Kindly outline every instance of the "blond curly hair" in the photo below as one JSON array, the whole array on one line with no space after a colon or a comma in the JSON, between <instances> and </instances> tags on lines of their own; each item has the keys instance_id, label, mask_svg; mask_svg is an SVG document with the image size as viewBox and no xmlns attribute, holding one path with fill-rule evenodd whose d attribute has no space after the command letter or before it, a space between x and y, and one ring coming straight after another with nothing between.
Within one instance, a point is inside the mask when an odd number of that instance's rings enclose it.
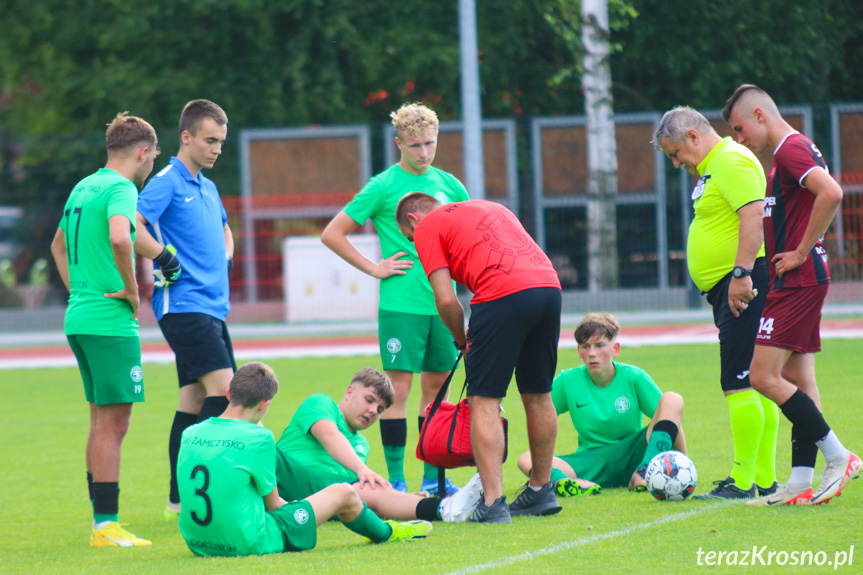
<instances>
[{"instance_id":1,"label":"blond curly hair","mask_svg":"<svg viewBox=\"0 0 863 575\"><path fill-rule=\"evenodd\" d=\"M419 102L403 104L398 110L390 114L397 136L401 138L410 138L421 137L426 135L433 130L438 132L439 126L439 121L435 112Z\"/></svg>"}]
</instances>

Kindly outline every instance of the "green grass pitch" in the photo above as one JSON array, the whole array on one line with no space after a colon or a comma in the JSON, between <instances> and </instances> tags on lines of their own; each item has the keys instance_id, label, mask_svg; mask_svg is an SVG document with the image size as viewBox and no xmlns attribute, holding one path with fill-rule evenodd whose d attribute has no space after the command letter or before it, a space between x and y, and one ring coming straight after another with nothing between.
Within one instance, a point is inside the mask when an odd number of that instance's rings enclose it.
<instances>
[{"instance_id":1,"label":"green grass pitch","mask_svg":"<svg viewBox=\"0 0 863 575\"><path fill-rule=\"evenodd\" d=\"M84 458L88 414L77 369L38 369L0 372L2 445L0 455L3 482L0 499L0 573L204 574L209 573L351 573L380 570L389 573L505 572L528 568L534 573L738 573L742 567L698 565L698 553L738 551L737 561L743 561L742 552L767 546L761 557L767 562L769 551L777 552L772 565L749 567L748 573L832 573L834 565L778 566L776 560L792 562L793 552L825 553L819 558L833 562L836 553L856 548L853 564L840 566L838 572L863 573L863 481L854 481L843 496L822 507L765 509L691 501L668 503L616 488L592 498L562 499L563 513L545 518L518 518L509 526L436 523L434 531L426 541L371 546L336 523L326 523L319 531L317 548L310 552L235 559L201 559L190 554L175 525L161 520L168 483L167 440L177 396L174 365L145 365L146 403L135 406L132 425L123 447L120 517L135 534L153 540L152 547L127 549L89 548L90 507L86 492ZM646 368L663 390L679 391L685 399L684 428L700 481L696 492L706 491L713 480L724 478L730 469L732 454L727 406L718 386L718 345L624 348L619 359ZM817 359L818 378L826 417L848 448L863 453L863 378L859 367L861 340L830 340ZM313 392L326 392L338 400L351 375L359 368L378 363L377 357L272 360L282 386L264 423L278 437L300 401ZM524 479L515 466L516 457L527 448L523 411L513 385L503 404L511 423L509 460L504 464L504 490L511 500ZM785 480L790 469L789 424L782 418L778 451L779 480ZM574 451L576 437L567 416L561 417L557 452ZM371 467L386 474L377 426L366 432L372 446ZM422 464L409 456L406 466L410 488L418 489ZM574 350L562 350L559 369L579 364ZM463 483L474 471L466 468L450 471L457 483ZM415 424L409 425L408 451L413 452L417 435ZM409 413L415 414L418 394L413 394ZM820 456L815 481L824 464Z\"/></svg>"}]
</instances>

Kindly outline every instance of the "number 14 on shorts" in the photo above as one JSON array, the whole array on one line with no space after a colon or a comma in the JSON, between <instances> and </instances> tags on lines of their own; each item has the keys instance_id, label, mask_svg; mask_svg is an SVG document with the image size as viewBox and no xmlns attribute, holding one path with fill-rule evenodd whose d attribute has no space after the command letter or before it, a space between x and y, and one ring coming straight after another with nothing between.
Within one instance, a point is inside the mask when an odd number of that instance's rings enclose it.
<instances>
[{"instance_id":1,"label":"number 14 on shorts","mask_svg":"<svg viewBox=\"0 0 863 575\"><path fill-rule=\"evenodd\" d=\"M769 336L773 332L774 328L774 318L761 317L758 332L759 336L763 333Z\"/></svg>"}]
</instances>

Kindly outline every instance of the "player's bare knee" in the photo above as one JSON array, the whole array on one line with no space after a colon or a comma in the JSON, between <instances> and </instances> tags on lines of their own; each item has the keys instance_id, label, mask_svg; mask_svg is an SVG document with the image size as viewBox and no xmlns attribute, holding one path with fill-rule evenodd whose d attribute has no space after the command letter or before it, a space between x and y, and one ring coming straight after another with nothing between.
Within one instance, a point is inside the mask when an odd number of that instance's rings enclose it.
<instances>
[{"instance_id":1,"label":"player's bare knee","mask_svg":"<svg viewBox=\"0 0 863 575\"><path fill-rule=\"evenodd\" d=\"M531 455L529 451L522 454L518 459L517 463L518 467L524 474L529 476L532 465Z\"/></svg>"},{"instance_id":2,"label":"player's bare knee","mask_svg":"<svg viewBox=\"0 0 863 575\"><path fill-rule=\"evenodd\" d=\"M684 407L684 401L682 396L675 392L664 392L660 398L659 403L672 414L682 414Z\"/></svg>"}]
</instances>

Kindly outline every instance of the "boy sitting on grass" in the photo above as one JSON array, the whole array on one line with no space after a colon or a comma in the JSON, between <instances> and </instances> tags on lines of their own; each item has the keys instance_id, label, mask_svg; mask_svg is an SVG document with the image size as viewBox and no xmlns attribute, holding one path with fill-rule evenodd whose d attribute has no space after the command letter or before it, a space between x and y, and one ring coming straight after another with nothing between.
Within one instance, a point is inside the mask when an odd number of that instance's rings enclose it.
<instances>
[{"instance_id":1,"label":"boy sitting on grass","mask_svg":"<svg viewBox=\"0 0 863 575\"><path fill-rule=\"evenodd\" d=\"M590 313L583 318L575 330L578 353L585 365L564 371L554 380L551 395L558 415L569 412L573 424L578 433L578 447L575 453L553 457L552 477L557 495L568 496L599 493L600 487L626 487L636 491L646 491L645 474L647 465L656 454L673 449L686 454L685 439L681 425L683 406L683 398L675 392L662 393L649 375L638 367L613 361L620 351L620 345L617 341L620 325L611 313ZM529 476L531 467L530 453L524 453L518 460L518 467ZM642 413L652 419L647 426L643 426Z\"/></svg>"},{"instance_id":2,"label":"boy sitting on grass","mask_svg":"<svg viewBox=\"0 0 863 575\"><path fill-rule=\"evenodd\" d=\"M390 377L371 368L364 368L355 374L338 404L329 396L322 394L312 395L301 404L277 443L276 475L279 492L290 499L301 499L334 484L350 483L358 496L377 515L391 519L464 522L479 499L482 487L478 474L454 495L445 498L429 497L427 492L403 493L393 488L389 482L366 465L369 452L369 444L366 438L358 432L369 428L394 401L395 393Z\"/></svg>"},{"instance_id":3,"label":"boy sitting on grass","mask_svg":"<svg viewBox=\"0 0 863 575\"><path fill-rule=\"evenodd\" d=\"M383 521L364 505L354 490L345 483L334 484L299 501L285 502L276 487L275 469L276 451L273 433L258 424L267 412L278 389L278 381L272 369L263 363L252 362L241 367L232 378L228 392L229 406L221 415L187 428L183 433L178 462L178 483L182 506L179 521L180 531L191 551L203 556L242 556L308 550L316 546L316 527L335 515L351 530L377 543L425 537L431 530L431 524L424 521L405 522Z\"/></svg>"}]
</instances>

